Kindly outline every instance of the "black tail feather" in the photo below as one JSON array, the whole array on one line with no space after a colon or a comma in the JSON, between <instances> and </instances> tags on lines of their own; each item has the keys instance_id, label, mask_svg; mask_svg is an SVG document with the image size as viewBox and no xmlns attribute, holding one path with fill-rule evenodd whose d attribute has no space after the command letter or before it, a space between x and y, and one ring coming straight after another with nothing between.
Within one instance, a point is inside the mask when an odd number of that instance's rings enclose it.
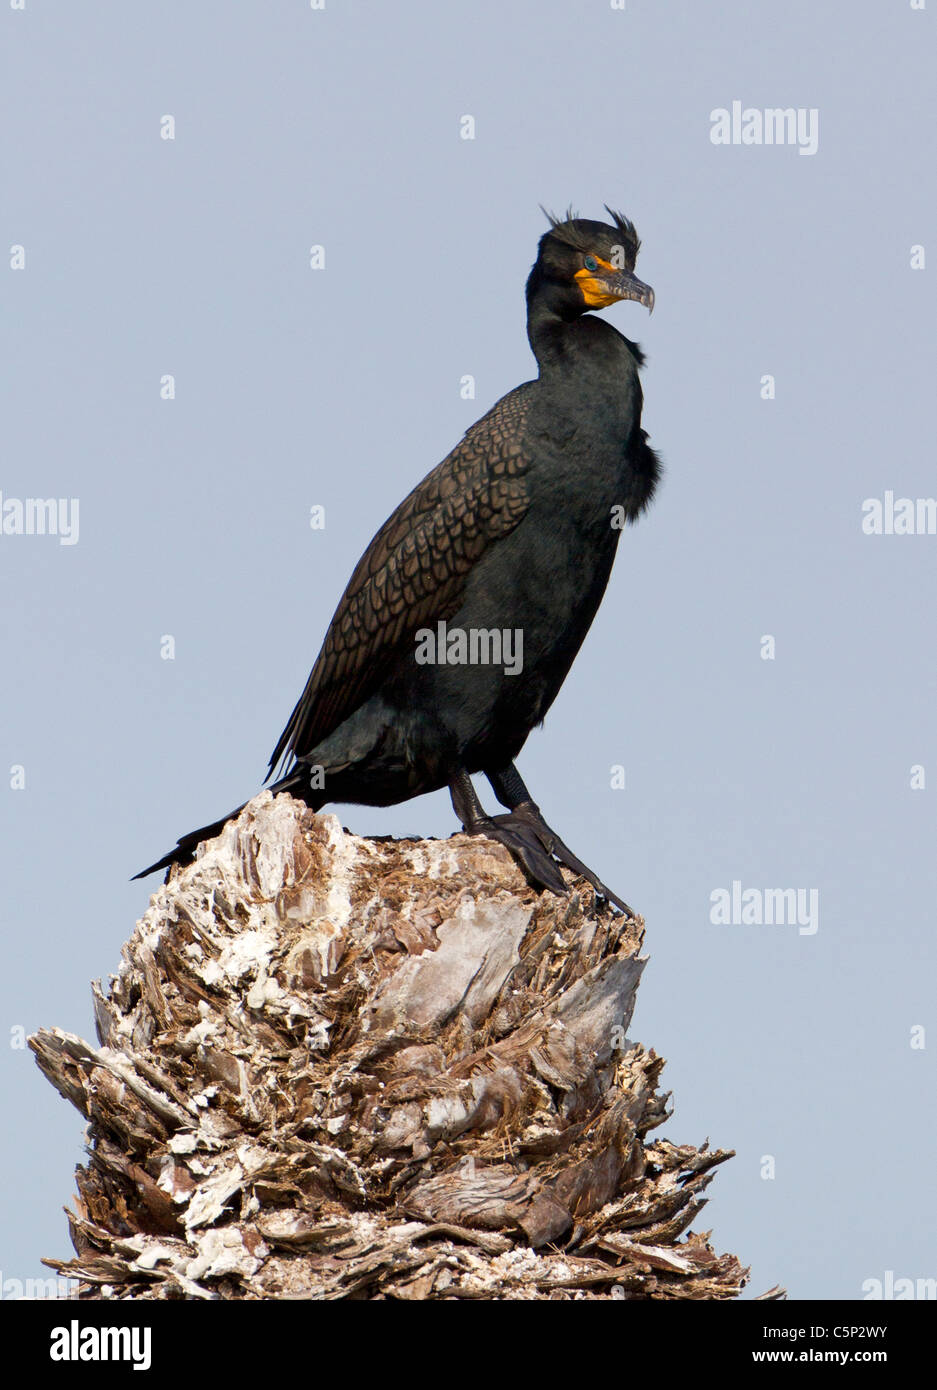
<instances>
[{"instance_id":1,"label":"black tail feather","mask_svg":"<svg viewBox=\"0 0 937 1390\"><path fill-rule=\"evenodd\" d=\"M217 821L186 834L179 839L175 848L145 869L132 876L132 881L144 878L155 872L169 868L173 865L186 865L194 860L196 847L201 843L217 836L228 822L238 816L247 803L245 802ZM306 779L304 772L294 772L275 783L269 790L275 793L288 790L299 794Z\"/></svg>"},{"instance_id":2,"label":"black tail feather","mask_svg":"<svg viewBox=\"0 0 937 1390\"><path fill-rule=\"evenodd\" d=\"M175 848L147 868L132 877L131 881L143 878L159 870L167 869L174 864L184 865L192 862L195 856L195 850L199 843L217 836L229 820L237 816L243 808L242 804L226 816L209 825L188 833L180 838Z\"/></svg>"}]
</instances>

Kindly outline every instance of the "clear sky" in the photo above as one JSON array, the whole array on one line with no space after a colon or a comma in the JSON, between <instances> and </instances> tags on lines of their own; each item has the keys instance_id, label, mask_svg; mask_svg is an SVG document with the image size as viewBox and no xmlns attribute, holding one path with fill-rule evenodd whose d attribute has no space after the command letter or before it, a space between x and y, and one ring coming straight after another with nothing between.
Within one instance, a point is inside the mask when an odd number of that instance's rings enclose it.
<instances>
[{"instance_id":1,"label":"clear sky","mask_svg":"<svg viewBox=\"0 0 937 1390\"><path fill-rule=\"evenodd\" d=\"M69 1253L65 1218L83 1126L16 1042L42 1024L93 1035L89 980L109 975L153 885L127 881L183 833L254 793L355 561L388 512L500 395L532 374L522 290L544 223L538 204L600 217L604 201L633 217L644 243L636 270L657 291L654 317L630 303L608 313L647 349L645 422L667 471L652 511L624 535L605 603L560 697L518 762L548 821L646 920L650 958L630 1035L664 1054L676 1109L665 1136L738 1149L715 1177L701 1226L753 1267L753 1293L780 1281L794 1297L862 1297L867 1280L937 1276L934 1234L920 1196L937 1159L934 1046L937 749L933 620L937 534L866 534L863 503L934 497L934 268L934 218L934 12L899 0L791 0L783 6L707 0L473 0L473 4L186 0L31 0L0 8L3 137L0 286L5 337L0 470L3 690L0 777L3 1151L0 1269L4 1280L43 1274L38 1256ZM445 793L390 809L338 808L356 832L448 835L456 825ZM766 889L800 890L814 926L712 920L735 882L752 916ZM16 534L17 503L61 498L68 535ZM792 109L791 143L765 143L765 109Z\"/></svg>"}]
</instances>

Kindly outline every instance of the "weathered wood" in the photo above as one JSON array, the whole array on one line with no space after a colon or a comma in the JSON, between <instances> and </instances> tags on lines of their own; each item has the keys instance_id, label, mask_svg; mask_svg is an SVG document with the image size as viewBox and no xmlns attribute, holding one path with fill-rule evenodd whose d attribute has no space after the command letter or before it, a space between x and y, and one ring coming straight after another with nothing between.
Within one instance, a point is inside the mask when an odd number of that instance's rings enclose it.
<instances>
[{"instance_id":1,"label":"weathered wood","mask_svg":"<svg viewBox=\"0 0 937 1390\"><path fill-rule=\"evenodd\" d=\"M158 892L127 945L109 991L93 988L99 1048L53 1027L29 1040L41 1070L89 1121L89 1161L77 1174L79 1195L68 1223L76 1257L46 1263L80 1281L80 1297L340 1299L733 1298L748 1278L735 1256L715 1254L705 1234L689 1234L715 1167L732 1155L647 1137L669 1118L666 1096L657 1091L663 1060L626 1037L642 967L643 925L596 905L591 888L572 883L568 899L530 891L503 848L462 834L445 841L367 840L343 832L335 816L314 815L288 796L263 793Z\"/></svg>"}]
</instances>

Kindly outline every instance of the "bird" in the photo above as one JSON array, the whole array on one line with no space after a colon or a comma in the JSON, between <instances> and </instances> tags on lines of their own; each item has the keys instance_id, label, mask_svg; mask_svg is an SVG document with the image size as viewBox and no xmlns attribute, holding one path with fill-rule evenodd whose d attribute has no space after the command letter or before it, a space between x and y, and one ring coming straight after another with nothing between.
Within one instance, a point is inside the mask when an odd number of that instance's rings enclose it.
<instances>
[{"instance_id":1,"label":"bird","mask_svg":"<svg viewBox=\"0 0 937 1390\"><path fill-rule=\"evenodd\" d=\"M534 889L566 894L561 867L585 879L601 898L633 917L630 907L575 855L547 824L515 765L530 731L544 720L592 623L607 586L623 525L635 521L649 505L662 475L662 463L642 425L644 351L596 313L625 300L654 308L654 291L634 274L640 241L632 221L605 205L610 222L544 211L548 223L526 282L526 325L538 375L505 394L465 434L453 450L404 499L367 545L337 606L311 673L270 758L265 781L273 793L289 792L317 811L330 802L388 806L446 787L464 832L493 839L507 848ZM198 843L216 836L243 807L178 839L177 846L134 878L193 861ZM505 813L487 814L470 779L483 773Z\"/></svg>"}]
</instances>

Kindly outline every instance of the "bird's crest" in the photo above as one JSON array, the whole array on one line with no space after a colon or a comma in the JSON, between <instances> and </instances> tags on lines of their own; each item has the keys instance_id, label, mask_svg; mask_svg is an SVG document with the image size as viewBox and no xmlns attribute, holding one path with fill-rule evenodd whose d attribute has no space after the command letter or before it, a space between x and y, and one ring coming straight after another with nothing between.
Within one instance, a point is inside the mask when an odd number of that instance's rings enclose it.
<instances>
[{"instance_id":1,"label":"bird's crest","mask_svg":"<svg viewBox=\"0 0 937 1390\"><path fill-rule=\"evenodd\" d=\"M587 252L593 249L594 237L593 224L580 218L570 204L563 217L559 217L540 205L542 211L550 224L553 235L575 249ZM613 210L606 204L605 209L620 235L632 258L636 258L640 245L640 240L633 224L623 213Z\"/></svg>"}]
</instances>

